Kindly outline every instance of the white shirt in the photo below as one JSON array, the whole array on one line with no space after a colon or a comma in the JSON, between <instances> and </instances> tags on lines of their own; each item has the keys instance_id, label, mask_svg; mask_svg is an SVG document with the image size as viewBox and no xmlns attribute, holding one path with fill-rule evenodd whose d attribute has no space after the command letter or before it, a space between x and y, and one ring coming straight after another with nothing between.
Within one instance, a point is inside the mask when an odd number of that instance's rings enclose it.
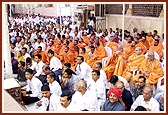
<instances>
[{"instance_id":1,"label":"white shirt","mask_svg":"<svg viewBox=\"0 0 168 115\"><path fill-rule=\"evenodd\" d=\"M36 68L36 64L38 63L32 60L32 64L30 68L33 70L37 69Z\"/></svg>"},{"instance_id":2,"label":"white shirt","mask_svg":"<svg viewBox=\"0 0 168 115\"><path fill-rule=\"evenodd\" d=\"M26 53L23 57L24 57L25 61L27 57L30 57L31 58L30 54Z\"/></svg>"},{"instance_id":3,"label":"white shirt","mask_svg":"<svg viewBox=\"0 0 168 115\"><path fill-rule=\"evenodd\" d=\"M44 75L44 73L42 69L42 68L45 64L41 61L38 63L36 63L36 68L35 66L36 72L37 73L33 76L35 76L39 77L40 75Z\"/></svg>"},{"instance_id":4,"label":"white shirt","mask_svg":"<svg viewBox=\"0 0 168 115\"><path fill-rule=\"evenodd\" d=\"M33 76L33 77L30 82L29 78L27 81L27 87L26 91L32 91L32 94L30 94L30 97L38 97L40 100L42 96L41 91L42 84L40 80L37 78Z\"/></svg>"},{"instance_id":5,"label":"white shirt","mask_svg":"<svg viewBox=\"0 0 168 115\"><path fill-rule=\"evenodd\" d=\"M87 83L88 89L89 90L93 92L95 92L96 95L98 100L98 105L97 106L99 111L100 109L100 107L103 106L104 103L106 99L106 90L104 82L99 78L96 82L92 79L89 79Z\"/></svg>"},{"instance_id":6,"label":"white shirt","mask_svg":"<svg viewBox=\"0 0 168 115\"><path fill-rule=\"evenodd\" d=\"M91 76L92 70L92 69L86 62L82 62L82 63L77 65L76 70L76 74L79 76L80 76L81 79L85 78L83 79L87 81L92 75Z\"/></svg>"},{"instance_id":7,"label":"white shirt","mask_svg":"<svg viewBox=\"0 0 168 115\"><path fill-rule=\"evenodd\" d=\"M56 111L58 107L60 101L60 97L56 96L58 95L53 94L50 96L50 100L47 100L49 99L44 97L39 101L42 101L42 106L41 106L37 109L40 111L46 111L47 109L48 104L49 106L49 111Z\"/></svg>"},{"instance_id":8,"label":"white shirt","mask_svg":"<svg viewBox=\"0 0 168 115\"><path fill-rule=\"evenodd\" d=\"M100 78L102 82L103 80L103 82L107 88L108 82L107 77L105 71L101 69L100 72Z\"/></svg>"},{"instance_id":9,"label":"white shirt","mask_svg":"<svg viewBox=\"0 0 168 115\"><path fill-rule=\"evenodd\" d=\"M51 94L57 94L55 95L60 96L62 93L61 87L57 81L52 82L54 83L49 83L50 90Z\"/></svg>"},{"instance_id":10,"label":"white shirt","mask_svg":"<svg viewBox=\"0 0 168 115\"><path fill-rule=\"evenodd\" d=\"M64 107L60 104L58 106L57 111L80 111L80 110L77 106L72 103L70 103L66 108Z\"/></svg>"},{"instance_id":11,"label":"white shirt","mask_svg":"<svg viewBox=\"0 0 168 115\"><path fill-rule=\"evenodd\" d=\"M50 61L50 69L53 71L55 71L59 69L62 69L62 65L60 60L56 57L52 57Z\"/></svg>"},{"instance_id":12,"label":"white shirt","mask_svg":"<svg viewBox=\"0 0 168 115\"><path fill-rule=\"evenodd\" d=\"M144 95L139 95L134 102L131 107L131 110L129 111L134 111L137 107L138 106L142 106L146 108L148 108L152 111L159 111L159 104L152 96L149 102L145 102L143 96Z\"/></svg>"},{"instance_id":13,"label":"white shirt","mask_svg":"<svg viewBox=\"0 0 168 115\"><path fill-rule=\"evenodd\" d=\"M86 109L90 111L97 111L97 99L96 94L90 91L91 90L86 90L85 94L83 96L80 92L76 91L72 97L72 99L71 103L72 103L78 107L79 107L80 110L82 110Z\"/></svg>"}]
</instances>

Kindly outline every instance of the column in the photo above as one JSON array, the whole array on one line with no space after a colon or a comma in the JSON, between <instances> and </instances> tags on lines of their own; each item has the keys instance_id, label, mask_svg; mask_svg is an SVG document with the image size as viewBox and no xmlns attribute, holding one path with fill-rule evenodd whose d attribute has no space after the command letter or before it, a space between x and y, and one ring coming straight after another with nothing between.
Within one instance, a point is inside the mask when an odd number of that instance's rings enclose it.
<instances>
[{"instance_id":1,"label":"column","mask_svg":"<svg viewBox=\"0 0 168 115\"><path fill-rule=\"evenodd\" d=\"M159 18L164 18L164 14L165 4L163 4L163 8L160 14Z\"/></svg>"},{"instance_id":2,"label":"column","mask_svg":"<svg viewBox=\"0 0 168 115\"><path fill-rule=\"evenodd\" d=\"M127 16L132 16L132 4L129 4L129 7L126 13Z\"/></svg>"},{"instance_id":3,"label":"column","mask_svg":"<svg viewBox=\"0 0 168 115\"><path fill-rule=\"evenodd\" d=\"M4 78L10 78L14 77L11 75L13 74L12 70L11 57L10 50L9 35L8 27L7 24L8 26L7 17L7 4L2 4L2 14L3 12L2 17L3 15L2 22L2 27L3 25L2 29L3 27L2 32L2 49L3 47L2 52L2 68L4 69L2 69L4 73ZM5 65L4 64L5 61ZM5 66L5 68L3 67Z\"/></svg>"}]
</instances>

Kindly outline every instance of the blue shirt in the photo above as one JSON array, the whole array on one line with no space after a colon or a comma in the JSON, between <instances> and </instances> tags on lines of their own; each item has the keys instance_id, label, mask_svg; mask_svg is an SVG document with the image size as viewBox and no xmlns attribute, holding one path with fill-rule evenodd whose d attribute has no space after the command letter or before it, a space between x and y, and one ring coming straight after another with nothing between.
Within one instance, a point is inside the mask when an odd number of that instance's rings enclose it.
<instances>
[{"instance_id":1,"label":"blue shirt","mask_svg":"<svg viewBox=\"0 0 168 115\"><path fill-rule=\"evenodd\" d=\"M101 111L125 111L125 109L119 102L113 103L115 104L112 103L108 100L106 100L101 109Z\"/></svg>"}]
</instances>

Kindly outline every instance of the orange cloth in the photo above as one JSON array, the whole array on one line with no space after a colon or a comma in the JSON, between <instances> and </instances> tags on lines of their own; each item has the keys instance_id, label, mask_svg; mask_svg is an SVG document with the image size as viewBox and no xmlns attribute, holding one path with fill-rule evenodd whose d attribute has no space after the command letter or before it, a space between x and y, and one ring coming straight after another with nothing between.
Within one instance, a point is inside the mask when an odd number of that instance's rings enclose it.
<instances>
[{"instance_id":1,"label":"orange cloth","mask_svg":"<svg viewBox=\"0 0 168 115\"><path fill-rule=\"evenodd\" d=\"M150 51L154 51L154 52L158 53L158 54L161 60L163 56L163 48L162 47L158 45L159 46L154 46L154 45L149 48Z\"/></svg>"},{"instance_id":2,"label":"orange cloth","mask_svg":"<svg viewBox=\"0 0 168 115\"><path fill-rule=\"evenodd\" d=\"M116 66L115 67L114 75L121 76L122 76L123 73L126 67L126 63L125 59L121 56L119 56L117 62Z\"/></svg>"},{"instance_id":3,"label":"orange cloth","mask_svg":"<svg viewBox=\"0 0 168 115\"><path fill-rule=\"evenodd\" d=\"M135 75L133 78L133 83L136 83L138 81L138 77L141 75L143 75L146 77L146 83L151 85L155 84L153 85L157 84L158 78L163 77L164 73L159 61L156 59L155 58L152 64L152 66L150 63L148 59L144 59L146 60L142 61L140 66L139 69L142 73L140 74ZM150 73L149 76L146 76L143 74L142 74L144 70L145 71L146 71Z\"/></svg>"},{"instance_id":4,"label":"orange cloth","mask_svg":"<svg viewBox=\"0 0 168 115\"><path fill-rule=\"evenodd\" d=\"M56 49L54 45L50 46L47 46L46 51L45 52L47 56L47 54L50 49L54 51L55 54L56 52L55 51Z\"/></svg>"},{"instance_id":5,"label":"orange cloth","mask_svg":"<svg viewBox=\"0 0 168 115\"><path fill-rule=\"evenodd\" d=\"M142 49L142 54L145 54L147 50L146 46L144 45L140 42L134 46L137 47L141 47Z\"/></svg>"},{"instance_id":6,"label":"orange cloth","mask_svg":"<svg viewBox=\"0 0 168 115\"><path fill-rule=\"evenodd\" d=\"M127 66L126 64L126 69L124 71L122 76L129 82L132 75L132 73L134 70L138 70L141 63L145 58L145 56L143 55L136 55L135 53L131 55L128 59Z\"/></svg>"},{"instance_id":7,"label":"orange cloth","mask_svg":"<svg viewBox=\"0 0 168 115\"><path fill-rule=\"evenodd\" d=\"M106 41L105 37L103 37L99 39L100 44L103 46L105 46Z\"/></svg>"},{"instance_id":8,"label":"orange cloth","mask_svg":"<svg viewBox=\"0 0 168 115\"><path fill-rule=\"evenodd\" d=\"M59 57L62 64L63 66L64 64L64 63L68 62L72 64L70 65L74 65L74 54L72 52L68 51L69 52L60 52Z\"/></svg>"},{"instance_id":9,"label":"orange cloth","mask_svg":"<svg viewBox=\"0 0 168 115\"><path fill-rule=\"evenodd\" d=\"M146 36L146 40L148 40L150 44L151 46L151 44L154 40L152 36Z\"/></svg>"},{"instance_id":10,"label":"orange cloth","mask_svg":"<svg viewBox=\"0 0 168 115\"><path fill-rule=\"evenodd\" d=\"M123 47L130 47L131 45L131 43L129 43L126 41L124 41Z\"/></svg>"},{"instance_id":11,"label":"orange cloth","mask_svg":"<svg viewBox=\"0 0 168 115\"><path fill-rule=\"evenodd\" d=\"M162 43L162 42L159 41L158 47L159 45L163 50L164 48L164 47ZM154 40L151 44L152 47L154 44Z\"/></svg>"},{"instance_id":12,"label":"orange cloth","mask_svg":"<svg viewBox=\"0 0 168 115\"><path fill-rule=\"evenodd\" d=\"M86 53L83 54L79 53L79 56L83 56L84 58L84 60L86 63L89 58L89 55Z\"/></svg>"},{"instance_id":13,"label":"orange cloth","mask_svg":"<svg viewBox=\"0 0 168 115\"><path fill-rule=\"evenodd\" d=\"M91 49L90 50L90 46L87 46L85 47L86 51L87 55L89 53Z\"/></svg>"},{"instance_id":14,"label":"orange cloth","mask_svg":"<svg viewBox=\"0 0 168 115\"><path fill-rule=\"evenodd\" d=\"M61 50L63 52L64 49L62 49L63 45L64 44L57 44L55 47L55 51L54 51L58 56Z\"/></svg>"},{"instance_id":15,"label":"orange cloth","mask_svg":"<svg viewBox=\"0 0 168 115\"><path fill-rule=\"evenodd\" d=\"M107 61L107 62L104 67L104 70L106 74L107 78L108 82L109 81L111 77L114 73L116 65L118 60L118 56L117 55L114 55L110 56L110 57Z\"/></svg>"},{"instance_id":16,"label":"orange cloth","mask_svg":"<svg viewBox=\"0 0 168 115\"><path fill-rule=\"evenodd\" d=\"M83 41L88 45L90 40L88 36L82 36Z\"/></svg>"},{"instance_id":17,"label":"orange cloth","mask_svg":"<svg viewBox=\"0 0 168 115\"><path fill-rule=\"evenodd\" d=\"M68 46L70 51L73 53L75 52L74 46L75 46L73 42L70 41Z\"/></svg>"},{"instance_id":18,"label":"orange cloth","mask_svg":"<svg viewBox=\"0 0 168 115\"><path fill-rule=\"evenodd\" d=\"M54 44L55 47L58 43L58 38L57 38L53 40Z\"/></svg>"},{"instance_id":19,"label":"orange cloth","mask_svg":"<svg viewBox=\"0 0 168 115\"><path fill-rule=\"evenodd\" d=\"M99 47L95 48L95 50L92 57L86 62L93 68L94 63L97 62L102 62L102 58L106 57L107 55L106 51L104 47L100 45Z\"/></svg>"},{"instance_id":20,"label":"orange cloth","mask_svg":"<svg viewBox=\"0 0 168 115\"><path fill-rule=\"evenodd\" d=\"M44 51L39 52L39 53L35 50L33 54L34 54L34 56L38 54L40 54L42 57L42 61L43 63L47 63L47 56Z\"/></svg>"},{"instance_id":21,"label":"orange cloth","mask_svg":"<svg viewBox=\"0 0 168 115\"><path fill-rule=\"evenodd\" d=\"M86 44L83 42L80 43L79 41L77 46L80 48L82 48L86 47Z\"/></svg>"},{"instance_id":22,"label":"orange cloth","mask_svg":"<svg viewBox=\"0 0 168 115\"><path fill-rule=\"evenodd\" d=\"M116 51L117 51L117 50L119 46L116 42L114 42L108 41L110 42L107 42L106 46L111 48L113 53Z\"/></svg>"},{"instance_id":23,"label":"orange cloth","mask_svg":"<svg viewBox=\"0 0 168 115\"><path fill-rule=\"evenodd\" d=\"M124 49L123 49L125 53L125 56L124 56L127 61L128 57L132 55L133 54L136 47L127 46L129 47L124 47Z\"/></svg>"},{"instance_id":24,"label":"orange cloth","mask_svg":"<svg viewBox=\"0 0 168 115\"><path fill-rule=\"evenodd\" d=\"M148 40L142 41L143 40L138 41L140 42L144 45L145 45L148 50L150 48L150 44Z\"/></svg>"}]
</instances>

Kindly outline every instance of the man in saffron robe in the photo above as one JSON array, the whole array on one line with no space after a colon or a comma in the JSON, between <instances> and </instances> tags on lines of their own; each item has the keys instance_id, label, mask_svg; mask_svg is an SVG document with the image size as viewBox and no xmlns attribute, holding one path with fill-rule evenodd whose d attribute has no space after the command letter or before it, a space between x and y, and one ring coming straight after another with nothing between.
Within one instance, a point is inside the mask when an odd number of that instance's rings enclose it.
<instances>
[{"instance_id":1,"label":"man in saffron robe","mask_svg":"<svg viewBox=\"0 0 168 115\"><path fill-rule=\"evenodd\" d=\"M160 40L156 39L155 38L154 45L152 45L149 49L150 51L154 51L154 52L158 53L159 56L161 61L162 61L163 53L163 49L160 45L159 47L159 41Z\"/></svg>"},{"instance_id":2,"label":"man in saffron robe","mask_svg":"<svg viewBox=\"0 0 168 115\"><path fill-rule=\"evenodd\" d=\"M135 52L134 50L134 54L133 54L129 57L127 61L127 65L125 70L122 76L129 82L131 77L134 70L138 70L141 63L145 58L146 57L142 54L142 50L141 47L136 47Z\"/></svg>"},{"instance_id":3,"label":"man in saffron robe","mask_svg":"<svg viewBox=\"0 0 168 115\"><path fill-rule=\"evenodd\" d=\"M97 41L94 43L95 49L93 55L87 62L93 69L93 67L94 63L99 61L100 62L103 60L101 59L107 56L107 55L106 51L104 47L100 45L99 41Z\"/></svg>"},{"instance_id":4,"label":"man in saffron robe","mask_svg":"<svg viewBox=\"0 0 168 115\"><path fill-rule=\"evenodd\" d=\"M109 41L107 42L106 47L110 47L111 48L113 53L116 51L117 51L118 47L119 47L118 43L114 42L114 38L115 37L111 36Z\"/></svg>"},{"instance_id":5,"label":"man in saffron robe","mask_svg":"<svg viewBox=\"0 0 168 115\"><path fill-rule=\"evenodd\" d=\"M60 52L59 57L62 64L63 66L65 62L66 64L68 62L72 65L74 65L75 61L74 63L74 55L69 49L69 47L65 47L64 52Z\"/></svg>"},{"instance_id":6,"label":"man in saffron robe","mask_svg":"<svg viewBox=\"0 0 168 115\"><path fill-rule=\"evenodd\" d=\"M154 58L154 52L152 51L148 51L147 59L146 59L142 61L140 66L139 68L140 74L138 74L134 76L133 77L133 83L136 83L138 79L139 76L145 76L146 78L146 84L152 85L156 85L158 80L158 78L163 77L164 73L164 72L159 61L158 60Z\"/></svg>"},{"instance_id":7,"label":"man in saffron robe","mask_svg":"<svg viewBox=\"0 0 168 115\"><path fill-rule=\"evenodd\" d=\"M49 62L47 62L47 57L44 51L42 51L42 47L41 46L37 46L39 47L34 51L34 56L38 54L40 54L42 57L42 62L47 64L48 66Z\"/></svg>"},{"instance_id":8,"label":"man in saffron robe","mask_svg":"<svg viewBox=\"0 0 168 115\"><path fill-rule=\"evenodd\" d=\"M139 38L134 38L135 43L136 43L135 47L141 47L142 49L142 54L145 54L147 50L146 46L144 45L140 42L139 43Z\"/></svg>"},{"instance_id":9,"label":"man in saffron robe","mask_svg":"<svg viewBox=\"0 0 168 115\"><path fill-rule=\"evenodd\" d=\"M150 46L150 44L148 40L146 40L146 36L142 36L142 40L141 38L140 41L138 42L140 42L144 45L145 45L148 50Z\"/></svg>"},{"instance_id":10,"label":"man in saffron robe","mask_svg":"<svg viewBox=\"0 0 168 115\"><path fill-rule=\"evenodd\" d=\"M84 60L86 63L89 58L89 56L87 52L86 54L86 49L84 48L80 48L79 51L79 56L83 56L84 58Z\"/></svg>"},{"instance_id":11,"label":"man in saffron robe","mask_svg":"<svg viewBox=\"0 0 168 115\"><path fill-rule=\"evenodd\" d=\"M126 64L124 57L124 53L122 49L122 47L119 47L117 51L111 56L110 57L107 61L107 62L104 67L104 70L106 74L107 78L108 82L109 81L112 75L116 75L121 76L123 74Z\"/></svg>"}]
</instances>

